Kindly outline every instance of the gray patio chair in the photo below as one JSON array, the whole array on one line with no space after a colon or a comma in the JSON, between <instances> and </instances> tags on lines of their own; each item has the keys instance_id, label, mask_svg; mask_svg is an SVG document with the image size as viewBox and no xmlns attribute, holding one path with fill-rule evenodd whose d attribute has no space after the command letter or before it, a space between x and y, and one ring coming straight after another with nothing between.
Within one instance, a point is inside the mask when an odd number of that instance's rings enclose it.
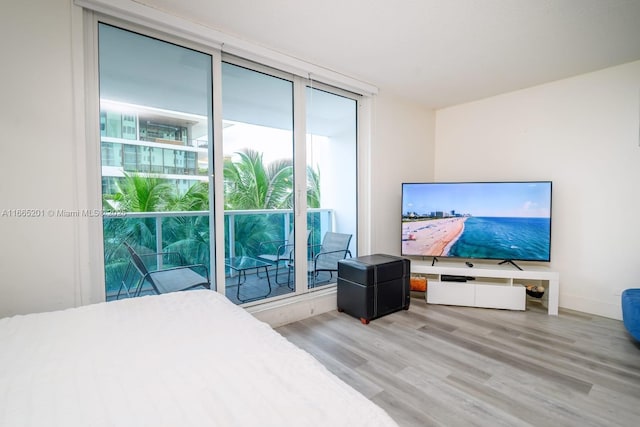
<instances>
[{"instance_id":1,"label":"gray patio chair","mask_svg":"<svg viewBox=\"0 0 640 427\"><path fill-rule=\"evenodd\" d=\"M347 256L351 257L349 246L352 235L348 234L331 232L326 232L323 238L322 244L311 247L311 259L308 260L307 268L311 287L315 287L317 283L317 279L320 272L329 272L331 280L335 271L337 274L339 260L347 258ZM291 271L294 266L293 257L289 262L288 283L291 288Z\"/></svg>"},{"instance_id":2,"label":"gray patio chair","mask_svg":"<svg viewBox=\"0 0 640 427\"><path fill-rule=\"evenodd\" d=\"M258 253L257 258L274 264L276 268L275 273L275 280L277 284L283 284L278 279L279 272L281 264L285 264L293 257L294 243L294 232L292 229L287 240L276 240L261 242L258 247ZM307 243L309 238L311 231L307 229Z\"/></svg>"},{"instance_id":3,"label":"gray patio chair","mask_svg":"<svg viewBox=\"0 0 640 427\"><path fill-rule=\"evenodd\" d=\"M184 259L178 254L174 252L169 252L145 254L143 256L165 257L173 255L178 257L181 265L158 269L150 271L140 255L134 250L132 246L125 242L124 244L130 254L131 258L124 276L116 298L119 299L122 289L124 289L127 295L131 296L131 290L133 289L134 296L139 296L145 283L148 283L156 294L161 294L186 290L201 287L210 289L210 281L207 267L203 264L184 265ZM128 286L127 283L132 272L137 271L140 277L133 286Z\"/></svg>"}]
</instances>

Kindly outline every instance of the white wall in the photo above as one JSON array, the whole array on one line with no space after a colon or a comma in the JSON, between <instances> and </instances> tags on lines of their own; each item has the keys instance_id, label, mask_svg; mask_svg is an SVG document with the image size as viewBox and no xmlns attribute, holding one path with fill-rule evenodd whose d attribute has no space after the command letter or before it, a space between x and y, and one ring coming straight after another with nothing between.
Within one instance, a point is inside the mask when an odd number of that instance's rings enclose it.
<instances>
[{"instance_id":1,"label":"white wall","mask_svg":"<svg viewBox=\"0 0 640 427\"><path fill-rule=\"evenodd\" d=\"M67 307L79 304L81 299L78 278L80 273L77 238L79 221L71 218L58 217L49 210L73 210L78 208L78 181L76 177L73 108L73 78L71 31L72 10L70 0L42 1L10 2L3 4L0 16L0 50L3 55L0 83L0 127L2 131L0 146L0 227L0 316L12 314ZM36 209L45 217L29 218L11 216L14 209Z\"/></svg>"},{"instance_id":2,"label":"white wall","mask_svg":"<svg viewBox=\"0 0 640 427\"><path fill-rule=\"evenodd\" d=\"M382 90L376 98L372 116L372 134L370 183L371 187L371 253L384 253L400 255L401 247L401 183L407 182L429 181L433 179L434 169L434 130L435 112L422 106L399 99L387 94ZM361 250L360 255L366 254Z\"/></svg>"},{"instance_id":3,"label":"white wall","mask_svg":"<svg viewBox=\"0 0 640 427\"><path fill-rule=\"evenodd\" d=\"M639 123L640 61L560 81L437 111L436 116L436 156L435 179L441 181L486 180L553 180L553 202L551 268L560 272L560 306L614 318L621 318L620 293L623 288L640 287L640 220L640 168Z\"/></svg>"}]
</instances>

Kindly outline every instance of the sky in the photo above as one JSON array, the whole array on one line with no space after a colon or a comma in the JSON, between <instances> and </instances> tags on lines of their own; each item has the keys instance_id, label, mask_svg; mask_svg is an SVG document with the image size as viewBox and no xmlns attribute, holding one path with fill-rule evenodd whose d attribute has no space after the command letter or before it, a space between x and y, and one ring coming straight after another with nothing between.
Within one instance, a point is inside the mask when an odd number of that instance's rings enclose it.
<instances>
[{"instance_id":1,"label":"sky","mask_svg":"<svg viewBox=\"0 0 640 427\"><path fill-rule=\"evenodd\" d=\"M495 182L492 183L403 183L402 213L413 212L423 214L438 211L450 212L454 211L458 214L469 214L473 216L486 217L551 217L551 182Z\"/></svg>"}]
</instances>

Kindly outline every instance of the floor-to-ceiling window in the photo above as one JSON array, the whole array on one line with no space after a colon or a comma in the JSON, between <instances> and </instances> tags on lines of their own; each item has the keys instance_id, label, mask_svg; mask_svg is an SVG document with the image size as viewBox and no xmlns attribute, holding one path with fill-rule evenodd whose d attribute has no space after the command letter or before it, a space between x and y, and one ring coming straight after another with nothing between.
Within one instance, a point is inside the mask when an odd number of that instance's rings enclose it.
<instances>
[{"instance_id":1,"label":"floor-to-ceiling window","mask_svg":"<svg viewBox=\"0 0 640 427\"><path fill-rule=\"evenodd\" d=\"M98 28L101 168L103 205L108 213L103 222L107 300L151 293L156 291L136 273L127 244L142 255L149 271L186 264L205 266L213 287L238 304L304 293L336 282L337 259L357 255L357 96L306 78L235 57L226 57L170 42L100 22ZM347 236L347 244L340 248L325 240L332 235ZM224 237L224 247L215 247L215 223ZM176 259L156 255L161 251L178 255ZM214 213L215 204L224 208ZM215 163L223 170L214 171Z\"/></svg>"},{"instance_id":2,"label":"floor-to-ceiling window","mask_svg":"<svg viewBox=\"0 0 640 427\"><path fill-rule=\"evenodd\" d=\"M150 271L185 264L203 265L201 275L215 277L210 251L213 229L210 225L210 180L211 173L209 145L212 128L212 59L210 55L112 26L100 23L98 27L99 62L100 131L103 208L108 213L103 220L106 294L108 299L136 294L141 295L154 291L150 283L139 283L140 275L133 267L125 242L140 255ZM155 256L158 252L170 252L177 255Z\"/></svg>"},{"instance_id":3,"label":"floor-to-ceiling window","mask_svg":"<svg viewBox=\"0 0 640 427\"><path fill-rule=\"evenodd\" d=\"M347 93L319 85L320 89L309 84L306 88L306 147L308 186L307 204L309 209L307 221L312 232L310 238L313 249L309 261L309 287L326 284L335 283L336 275L335 271L331 271L332 265L326 266L327 262L357 255L357 98ZM327 241L328 233L337 233L334 241Z\"/></svg>"},{"instance_id":4,"label":"floor-to-ceiling window","mask_svg":"<svg viewBox=\"0 0 640 427\"><path fill-rule=\"evenodd\" d=\"M227 62L222 62L222 104L223 126L225 232L225 267L229 276L238 280L227 280L226 293L230 299L242 302L291 293L295 288L294 276L290 272L295 244L293 207L294 195L293 81L272 70L261 67L259 71Z\"/></svg>"}]
</instances>

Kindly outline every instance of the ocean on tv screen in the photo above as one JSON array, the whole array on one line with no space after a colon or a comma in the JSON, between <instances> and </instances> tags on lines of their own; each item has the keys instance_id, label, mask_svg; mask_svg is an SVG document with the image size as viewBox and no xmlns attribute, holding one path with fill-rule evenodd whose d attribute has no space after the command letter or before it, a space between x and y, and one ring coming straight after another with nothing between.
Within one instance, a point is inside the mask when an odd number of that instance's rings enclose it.
<instances>
[{"instance_id":1,"label":"ocean on tv screen","mask_svg":"<svg viewBox=\"0 0 640 427\"><path fill-rule=\"evenodd\" d=\"M403 222L403 238L402 247L404 255L491 259L548 261L550 257L550 218L502 217L458 217L408 221Z\"/></svg>"},{"instance_id":2,"label":"ocean on tv screen","mask_svg":"<svg viewBox=\"0 0 640 427\"><path fill-rule=\"evenodd\" d=\"M532 218L470 217L465 222L464 231L443 256L476 258L526 260L549 260L549 218Z\"/></svg>"}]
</instances>

